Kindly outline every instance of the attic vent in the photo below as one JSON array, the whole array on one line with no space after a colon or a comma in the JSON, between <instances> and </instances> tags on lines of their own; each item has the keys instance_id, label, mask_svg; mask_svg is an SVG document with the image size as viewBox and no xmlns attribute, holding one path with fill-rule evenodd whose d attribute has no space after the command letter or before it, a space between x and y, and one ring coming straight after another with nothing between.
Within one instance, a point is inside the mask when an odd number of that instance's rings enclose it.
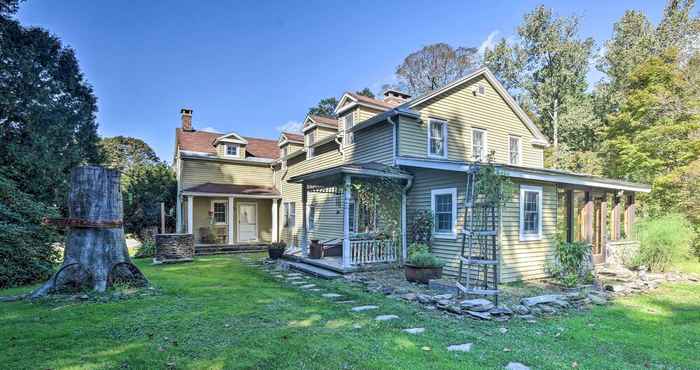
<instances>
[{"instance_id":1,"label":"attic vent","mask_svg":"<svg viewBox=\"0 0 700 370\"><path fill-rule=\"evenodd\" d=\"M473 94L476 96L484 96L485 94L485 88L483 85L479 85L473 88Z\"/></svg>"}]
</instances>

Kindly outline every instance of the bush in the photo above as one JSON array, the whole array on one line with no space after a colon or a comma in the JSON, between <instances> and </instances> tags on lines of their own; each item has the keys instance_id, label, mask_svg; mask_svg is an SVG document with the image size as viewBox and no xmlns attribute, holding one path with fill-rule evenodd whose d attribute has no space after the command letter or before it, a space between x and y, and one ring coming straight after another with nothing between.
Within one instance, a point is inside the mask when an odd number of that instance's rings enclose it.
<instances>
[{"instance_id":1,"label":"bush","mask_svg":"<svg viewBox=\"0 0 700 370\"><path fill-rule=\"evenodd\" d=\"M569 287L575 286L584 281L592 279L590 261L591 247L587 244L583 242L564 242L558 241L555 248L554 261L548 265L549 272L563 284Z\"/></svg>"},{"instance_id":2,"label":"bush","mask_svg":"<svg viewBox=\"0 0 700 370\"><path fill-rule=\"evenodd\" d=\"M443 266L443 262L437 258L437 257L430 253L428 245L421 243L412 243L409 249L410 253L406 263L417 267L432 268L438 268Z\"/></svg>"},{"instance_id":3,"label":"bush","mask_svg":"<svg viewBox=\"0 0 700 370\"><path fill-rule=\"evenodd\" d=\"M421 243L429 246L432 240L433 220L432 210L422 209L416 212L410 225L408 239L412 243Z\"/></svg>"},{"instance_id":4,"label":"bush","mask_svg":"<svg viewBox=\"0 0 700 370\"><path fill-rule=\"evenodd\" d=\"M54 208L46 206L42 203L35 201L32 197L18 189L14 182L4 176L0 172L0 289L32 283L48 279L51 275L59 256L55 243L61 241L61 236L55 229L41 224L42 217L58 217L58 211Z\"/></svg>"},{"instance_id":5,"label":"bush","mask_svg":"<svg viewBox=\"0 0 700 370\"><path fill-rule=\"evenodd\" d=\"M681 260L689 255L691 244L694 240L695 234L692 226L683 215L677 214L670 214L656 218L649 218L640 220L636 225L635 231L640 243L640 247L639 254L633 258L633 267L645 266L651 271L657 272L666 270L674 262Z\"/></svg>"},{"instance_id":6,"label":"bush","mask_svg":"<svg viewBox=\"0 0 700 370\"><path fill-rule=\"evenodd\" d=\"M144 258L153 257L155 256L155 252L156 246L154 242L150 240L149 240L142 242L142 243L138 248L134 256L136 258Z\"/></svg>"},{"instance_id":7,"label":"bush","mask_svg":"<svg viewBox=\"0 0 700 370\"><path fill-rule=\"evenodd\" d=\"M281 242L274 242L270 244L269 249L278 249L285 250L287 246L287 244L283 241L279 241Z\"/></svg>"}]
</instances>

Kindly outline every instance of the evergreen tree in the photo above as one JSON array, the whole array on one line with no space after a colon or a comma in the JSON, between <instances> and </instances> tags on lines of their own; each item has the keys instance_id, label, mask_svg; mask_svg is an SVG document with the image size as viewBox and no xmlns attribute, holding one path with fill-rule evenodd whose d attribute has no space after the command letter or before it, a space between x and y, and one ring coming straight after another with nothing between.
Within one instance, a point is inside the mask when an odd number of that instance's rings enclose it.
<instances>
[{"instance_id":1,"label":"evergreen tree","mask_svg":"<svg viewBox=\"0 0 700 370\"><path fill-rule=\"evenodd\" d=\"M309 108L307 115L314 115L332 118L335 118L335 114L334 111L339 101L334 97L331 97L320 100L318 104L314 107Z\"/></svg>"}]
</instances>

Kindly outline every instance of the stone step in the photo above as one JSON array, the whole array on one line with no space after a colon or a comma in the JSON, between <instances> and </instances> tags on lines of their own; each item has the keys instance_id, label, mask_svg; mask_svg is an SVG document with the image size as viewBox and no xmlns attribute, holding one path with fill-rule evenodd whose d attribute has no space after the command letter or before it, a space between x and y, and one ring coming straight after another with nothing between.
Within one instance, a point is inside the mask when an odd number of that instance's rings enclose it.
<instances>
[{"instance_id":1,"label":"stone step","mask_svg":"<svg viewBox=\"0 0 700 370\"><path fill-rule=\"evenodd\" d=\"M335 279L341 277L342 275L336 272L328 270L323 268L300 262L286 262L291 269L302 272L325 279Z\"/></svg>"},{"instance_id":2,"label":"stone step","mask_svg":"<svg viewBox=\"0 0 700 370\"><path fill-rule=\"evenodd\" d=\"M242 253L255 252L259 252L267 250L267 247L264 245L251 245L249 246L199 246L195 247L195 255L199 256L214 255L229 254Z\"/></svg>"}]
</instances>

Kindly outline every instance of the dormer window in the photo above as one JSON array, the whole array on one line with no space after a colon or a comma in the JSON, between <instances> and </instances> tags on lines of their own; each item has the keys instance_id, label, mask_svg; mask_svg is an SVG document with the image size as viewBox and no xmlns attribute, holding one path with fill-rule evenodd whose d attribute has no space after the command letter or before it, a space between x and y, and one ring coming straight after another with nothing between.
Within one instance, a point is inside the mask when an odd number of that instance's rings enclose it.
<instances>
[{"instance_id":1,"label":"dormer window","mask_svg":"<svg viewBox=\"0 0 700 370\"><path fill-rule=\"evenodd\" d=\"M344 128L345 132L344 139L344 145L350 145L354 143L354 137L353 133L346 132L352 128L354 123L353 120L353 113L351 112L343 118L344 122Z\"/></svg>"},{"instance_id":2,"label":"dormer window","mask_svg":"<svg viewBox=\"0 0 700 370\"><path fill-rule=\"evenodd\" d=\"M232 144L229 143L225 144L225 155L227 156L234 157L238 157L239 155L239 146L236 144Z\"/></svg>"},{"instance_id":3,"label":"dormer window","mask_svg":"<svg viewBox=\"0 0 700 370\"><path fill-rule=\"evenodd\" d=\"M314 130L310 130L306 136L307 142L307 146L311 146L314 144L315 138L315 132Z\"/></svg>"}]
</instances>

